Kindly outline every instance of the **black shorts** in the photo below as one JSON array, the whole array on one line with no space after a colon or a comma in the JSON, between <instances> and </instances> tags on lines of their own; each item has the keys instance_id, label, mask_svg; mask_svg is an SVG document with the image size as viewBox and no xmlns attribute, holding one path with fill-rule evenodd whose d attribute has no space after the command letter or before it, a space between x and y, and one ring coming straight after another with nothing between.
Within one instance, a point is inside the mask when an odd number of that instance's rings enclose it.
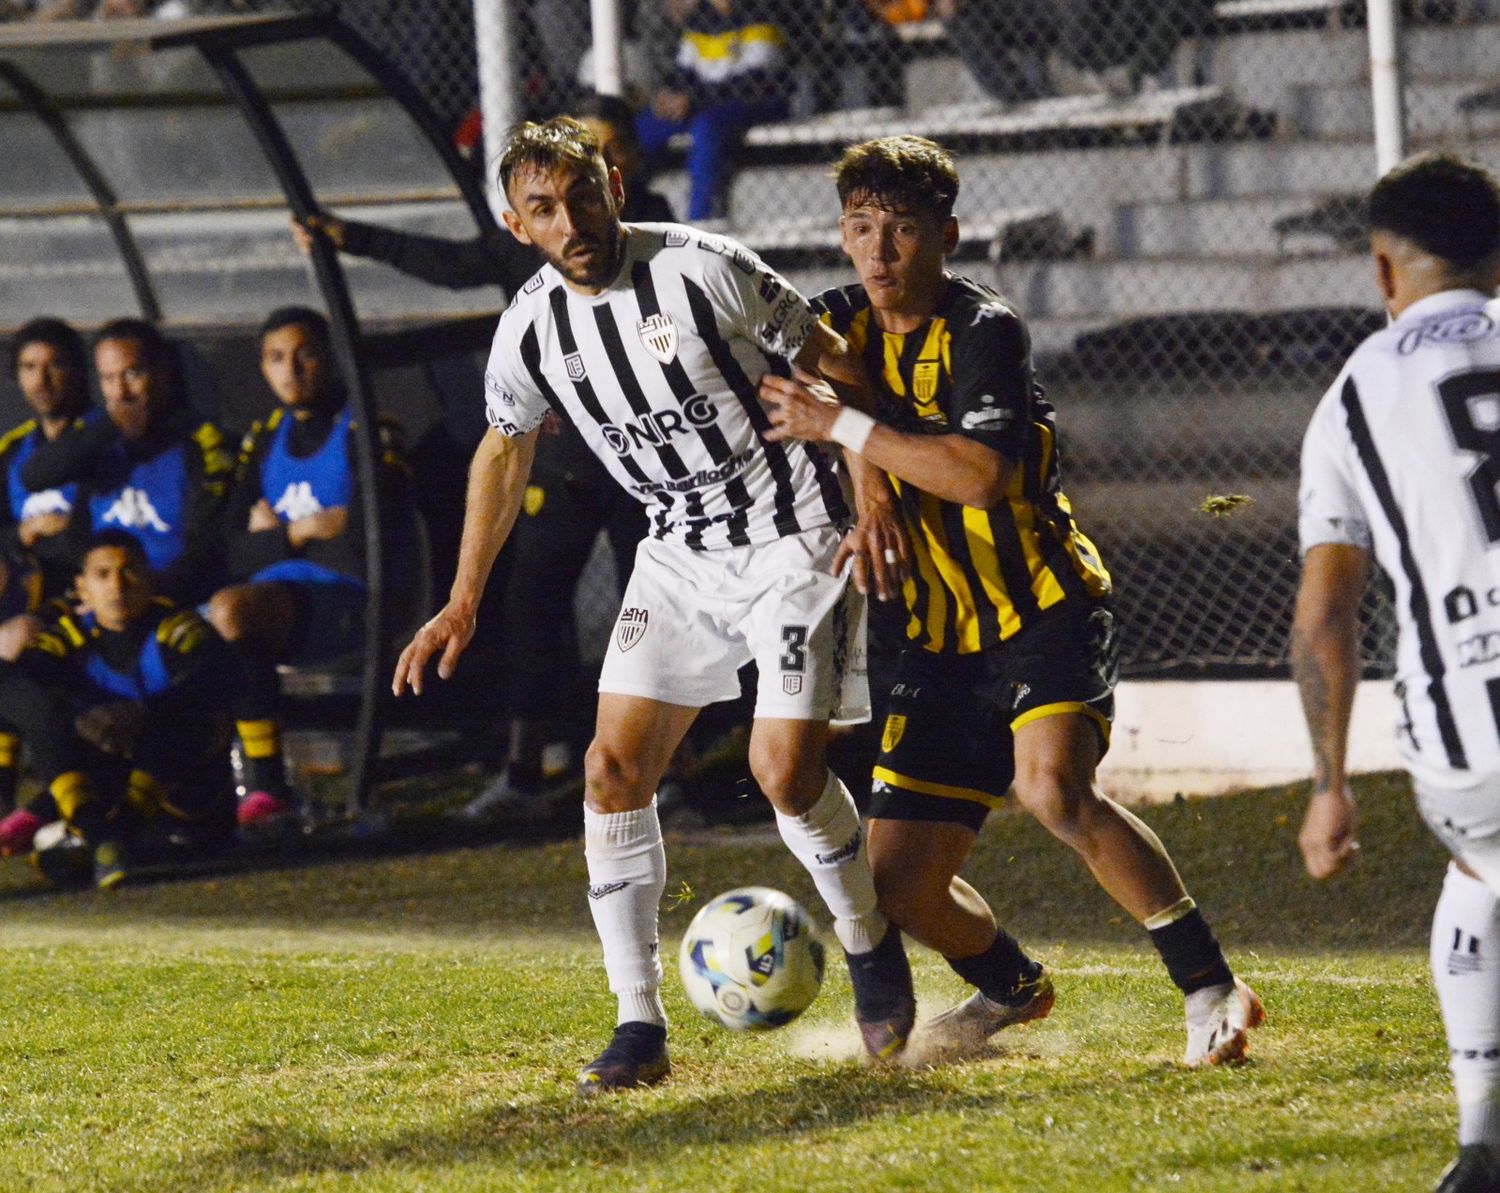
<instances>
[{"instance_id":1,"label":"black shorts","mask_svg":"<svg viewBox=\"0 0 1500 1193\"><path fill-rule=\"evenodd\" d=\"M1077 712L1091 719L1099 732L1101 758L1108 745L1118 673L1118 643L1115 616L1109 604L1069 602L1046 613L1002 645L973 655L937 654L915 649L902 654L890 696L874 778L871 817L960 823L978 831L990 809L999 806L1014 777L1013 733L1024 724L1052 715Z\"/></svg>"}]
</instances>

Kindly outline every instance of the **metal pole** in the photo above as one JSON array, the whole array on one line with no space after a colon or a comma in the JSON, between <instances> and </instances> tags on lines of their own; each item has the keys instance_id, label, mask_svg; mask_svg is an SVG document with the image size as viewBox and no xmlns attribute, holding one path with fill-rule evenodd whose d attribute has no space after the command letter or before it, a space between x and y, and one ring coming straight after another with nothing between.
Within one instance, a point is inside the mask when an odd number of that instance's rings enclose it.
<instances>
[{"instance_id":1,"label":"metal pole","mask_svg":"<svg viewBox=\"0 0 1500 1193\"><path fill-rule=\"evenodd\" d=\"M516 99L520 91L512 34L515 0L474 0L476 51L483 132L484 174L487 195L496 219L508 208L499 188L495 170L504 145L507 132L517 120L519 108Z\"/></svg>"},{"instance_id":2,"label":"metal pole","mask_svg":"<svg viewBox=\"0 0 1500 1193\"><path fill-rule=\"evenodd\" d=\"M1372 99L1377 171L1381 176L1405 157L1405 112L1401 66L1397 0L1367 0Z\"/></svg>"},{"instance_id":3,"label":"metal pole","mask_svg":"<svg viewBox=\"0 0 1500 1193\"><path fill-rule=\"evenodd\" d=\"M598 93L618 96L624 94L624 28L621 10L621 0L590 0L595 87Z\"/></svg>"}]
</instances>

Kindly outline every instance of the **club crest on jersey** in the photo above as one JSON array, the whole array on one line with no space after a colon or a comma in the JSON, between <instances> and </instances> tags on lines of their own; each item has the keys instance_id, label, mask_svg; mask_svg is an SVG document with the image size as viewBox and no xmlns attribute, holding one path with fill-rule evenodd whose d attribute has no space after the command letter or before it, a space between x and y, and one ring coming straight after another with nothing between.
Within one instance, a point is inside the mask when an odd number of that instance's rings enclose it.
<instances>
[{"instance_id":1,"label":"club crest on jersey","mask_svg":"<svg viewBox=\"0 0 1500 1193\"><path fill-rule=\"evenodd\" d=\"M627 607L622 610L616 629L616 643L621 652L628 651L642 639L647 630L649 622L649 610L638 607Z\"/></svg>"},{"instance_id":2,"label":"club crest on jersey","mask_svg":"<svg viewBox=\"0 0 1500 1193\"><path fill-rule=\"evenodd\" d=\"M907 716L900 714L890 714L887 718L881 740L881 748L883 752L889 752L895 749L903 737L907 722Z\"/></svg>"},{"instance_id":3,"label":"club crest on jersey","mask_svg":"<svg viewBox=\"0 0 1500 1193\"><path fill-rule=\"evenodd\" d=\"M916 363L913 373L913 394L919 404L928 404L932 402L938 390L940 371L940 362L936 360L921 360Z\"/></svg>"},{"instance_id":4,"label":"club crest on jersey","mask_svg":"<svg viewBox=\"0 0 1500 1193\"><path fill-rule=\"evenodd\" d=\"M678 343L677 328L670 316L662 313L657 313L637 323L637 330L641 340L649 353L663 365L670 364L677 354Z\"/></svg>"},{"instance_id":5,"label":"club crest on jersey","mask_svg":"<svg viewBox=\"0 0 1500 1193\"><path fill-rule=\"evenodd\" d=\"M801 693L803 686L803 676L799 674L795 675L784 675L782 678L782 685L784 693L791 696L795 696Z\"/></svg>"},{"instance_id":6,"label":"club crest on jersey","mask_svg":"<svg viewBox=\"0 0 1500 1193\"><path fill-rule=\"evenodd\" d=\"M566 356L564 362L567 375L574 382L585 380L587 373L581 354L574 353Z\"/></svg>"}]
</instances>

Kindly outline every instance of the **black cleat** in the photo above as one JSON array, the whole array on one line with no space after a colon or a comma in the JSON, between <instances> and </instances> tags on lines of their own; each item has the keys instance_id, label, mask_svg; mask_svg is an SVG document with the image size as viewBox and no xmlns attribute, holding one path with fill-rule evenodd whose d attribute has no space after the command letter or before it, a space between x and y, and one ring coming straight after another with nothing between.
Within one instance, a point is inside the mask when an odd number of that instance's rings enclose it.
<instances>
[{"instance_id":1,"label":"black cleat","mask_svg":"<svg viewBox=\"0 0 1500 1193\"><path fill-rule=\"evenodd\" d=\"M866 1052L876 1060L891 1059L903 1050L915 1024L916 1006L911 973L899 930L891 924L878 946L869 952L857 954L845 953L855 1000L855 1017Z\"/></svg>"},{"instance_id":2,"label":"black cleat","mask_svg":"<svg viewBox=\"0 0 1500 1193\"><path fill-rule=\"evenodd\" d=\"M1445 1171L1435 1189L1435 1193L1500 1193L1500 1158L1492 1148L1483 1144L1461 1145L1457 1160Z\"/></svg>"},{"instance_id":3,"label":"black cleat","mask_svg":"<svg viewBox=\"0 0 1500 1193\"><path fill-rule=\"evenodd\" d=\"M582 1069L578 1077L577 1088L580 1096L591 1097L603 1092L657 1084L668 1076L671 1068L666 1045L666 1027L642 1022L627 1022L616 1027L611 1043L598 1058Z\"/></svg>"}]
</instances>

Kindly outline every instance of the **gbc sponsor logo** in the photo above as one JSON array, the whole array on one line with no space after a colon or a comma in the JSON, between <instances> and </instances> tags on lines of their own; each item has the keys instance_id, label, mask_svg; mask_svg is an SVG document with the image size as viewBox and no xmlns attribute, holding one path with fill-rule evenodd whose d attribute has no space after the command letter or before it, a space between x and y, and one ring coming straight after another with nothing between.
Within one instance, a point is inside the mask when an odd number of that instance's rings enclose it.
<instances>
[{"instance_id":1,"label":"gbc sponsor logo","mask_svg":"<svg viewBox=\"0 0 1500 1193\"><path fill-rule=\"evenodd\" d=\"M711 400L706 394L695 394L678 410L653 411L643 414L638 422L628 422L621 425L603 424L600 429L605 440L618 455L625 456L644 446L661 447L674 438L697 428L704 428L716 422L716 413Z\"/></svg>"}]
</instances>

